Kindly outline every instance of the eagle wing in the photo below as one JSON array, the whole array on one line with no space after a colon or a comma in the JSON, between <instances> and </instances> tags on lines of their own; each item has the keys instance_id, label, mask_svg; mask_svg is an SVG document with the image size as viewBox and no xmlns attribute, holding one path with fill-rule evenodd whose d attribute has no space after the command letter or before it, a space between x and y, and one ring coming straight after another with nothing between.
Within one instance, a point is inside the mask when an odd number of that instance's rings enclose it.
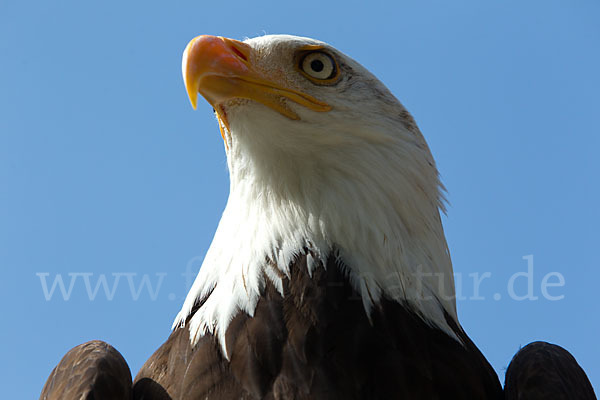
<instances>
[{"instance_id":1,"label":"eagle wing","mask_svg":"<svg viewBox=\"0 0 600 400\"><path fill-rule=\"evenodd\" d=\"M530 400L547 399L565 400L569 399L588 400L596 400L593 388L588 378L573 356L565 349L557 345L539 341L529 344L518 351L510 363L506 373L505 382L505 400L526 399Z\"/></svg>"},{"instance_id":2,"label":"eagle wing","mask_svg":"<svg viewBox=\"0 0 600 400\"><path fill-rule=\"evenodd\" d=\"M112 346L104 342L96 340L87 342L75 347L68 351L51 373L44 386L39 400L69 400L94 399L132 400L132 379L130 369L121 354Z\"/></svg>"}]
</instances>

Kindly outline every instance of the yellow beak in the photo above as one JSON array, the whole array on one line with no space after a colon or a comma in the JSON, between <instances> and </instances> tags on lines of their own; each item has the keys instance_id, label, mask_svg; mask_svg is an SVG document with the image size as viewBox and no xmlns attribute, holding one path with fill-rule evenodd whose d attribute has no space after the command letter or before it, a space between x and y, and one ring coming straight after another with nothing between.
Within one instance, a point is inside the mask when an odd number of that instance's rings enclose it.
<instances>
[{"instance_id":1,"label":"yellow beak","mask_svg":"<svg viewBox=\"0 0 600 400\"><path fill-rule=\"evenodd\" d=\"M211 104L228 129L226 117L221 106L225 101L236 98L248 99L253 100L265 105L291 119L299 119L298 115L288 107L281 99L286 98L311 110L319 112L329 111L331 107L309 95L274 83L257 71L251 63L253 49L248 45L239 41L216 36L202 35L191 40L184 51L182 63L183 78L189 98L194 109L197 107L197 96L198 92Z\"/></svg>"}]
</instances>

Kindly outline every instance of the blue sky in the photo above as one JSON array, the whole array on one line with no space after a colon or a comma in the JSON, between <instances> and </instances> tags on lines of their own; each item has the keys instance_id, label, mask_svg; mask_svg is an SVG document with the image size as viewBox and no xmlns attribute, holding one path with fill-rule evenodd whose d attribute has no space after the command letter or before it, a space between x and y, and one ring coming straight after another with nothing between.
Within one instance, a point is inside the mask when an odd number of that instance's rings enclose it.
<instances>
[{"instance_id":1,"label":"blue sky","mask_svg":"<svg viewBox=\"0 0 600 400\"><path fill-rule=\"evenodd\" d=\"M199 34L216 34L240 39L270 33L287 33L313 37L329 42L373 71L414 115L432 149L448 191L449 207L444 223L457 277L461 276L463 300L458 300L459 319L500 376L518 347L538 339L561 344L575 355L600 392L600 319L598 311L600 195L598 186L600 131L600 3L592 1L518 1L488 2L473 1L323 2L199 2L46 1L0 2L0 237L0 301L3 321L0 342L2 388L7 398L35 398L52 368L70 347L91 339L102 339L116 346L129 362L133 375L169 334L171 323L186 295L186 267L195 275L227 199L228 179L222 141L209 105L203 103L195 113L190 106L181 79L180 56L189 39ZM44 293L58 277L62 278L69 293ZM90 295L101 277L107 277L108 294L101 287L92 301ZM526 295L530 282L536 300L516 300ZM524 276L529 268L527 255L533 255L532 275ZM473 279L481 279L478 295L474 292ZM546 276L546 283L564 285L541 288Z\"/></svg>"}]
</instances>

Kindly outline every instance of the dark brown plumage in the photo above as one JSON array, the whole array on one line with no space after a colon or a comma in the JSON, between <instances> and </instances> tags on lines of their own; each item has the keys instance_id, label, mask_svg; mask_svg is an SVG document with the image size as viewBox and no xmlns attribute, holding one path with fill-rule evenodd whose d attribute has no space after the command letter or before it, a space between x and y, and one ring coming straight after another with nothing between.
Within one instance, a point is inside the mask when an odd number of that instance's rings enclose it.
<instances>
[{"instance_id":1,"label":"dark brown plumage","mask_svg":"<svg viewBox=\"0 0 600 400\"><path fill-rule=\"evenodd\" d=\"M520 350L513 358L507 370L505 380L505 400L540 400L544 399L567 400L596 400L593 388L585 373L571 354L560 346L544 342L533 342Z\"/></svg>"},{"instance_id":2,"label":"dark brown plumage","mask_svg":"<svg viewBox=\"0 0 600 400\"><path fill-rule=\"evenodd\" d=\"M120 353L112 346L104 342L95 340L77 346L66 353L59 363L53 370L45 384L40 396L40 400L93 400L107 399L118 400L132 400L131 375L128 365Z\"/></svg>"},{"instance_id":3,"label":"dark brown plumage","mask_svg":"<svg viewBox=\"0 0 600 400\"><path fill-rule=\"evenodd\" d=\"M216 338L210 334L202 337L196 347L191 348L188 327L175 329L167 340L150 358L139 371L132 389L130 372L122 356L111 346L101 341L92 341L76 347L66 354L48 378L40 398L47 400L103 399L120 400L271 399L485 399L527 400L548 399L596 399L590 382L572 355L561 347L542 342L533 343L518 351L508 367L504 394L494 371L462 329L448 319L464 346L436 328L431 327L402 304L383 299L368 321L361 300L351 287L335 257L330 257L326 266L317 268L311 277L307 274L306 255L300 255L292 265L290 279L284 279L284 298L268 283L253 318L240 312L232 321L225 335L230 359L226 359Z\"/></svg>"},{"instance_id":4,"label":"dark brown plumage","mask_svg":"<svg viewBox=\"0 0 600 400\"><path fill-rule=\"evenodd\" d=\"M147 362L136 377L135 392L136 397L167 399L374 399L502 399L502 389L494 371L460 327L453 325L456 334L464 342L464 346L441 331L431 327L404 306L384 299L372 315L372 323L368 320L360 298L353 290L333 257L329 258L326 268L318 268L311 278L307 273L306 258L303 254L292 266L290 279L284 279L285 297L281 297L273 286L267 285L253 318L239 313L229 326L226 336L230 362L223 357L219 344L212 335L201 338L196 349L191 349L187 328L178 328Z\"/></svg>"}]
</instances>

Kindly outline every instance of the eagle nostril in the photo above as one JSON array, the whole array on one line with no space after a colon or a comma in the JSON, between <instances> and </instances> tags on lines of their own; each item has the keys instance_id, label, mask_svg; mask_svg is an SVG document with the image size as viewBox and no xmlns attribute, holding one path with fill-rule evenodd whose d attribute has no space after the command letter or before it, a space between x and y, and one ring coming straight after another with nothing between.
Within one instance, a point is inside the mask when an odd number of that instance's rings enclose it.
<instances>
[{"instance_id":1,"label":"eagle nostril","mask_svg":"<svg viewBox=\"0 0 600 400\"><path fill-rule=\"evenodd\" d=\"M246 56L238 49L235 46L231 45L230 46L231 49L238 57L247 62L248 60Z\"/></svg>"}]
</instances>

